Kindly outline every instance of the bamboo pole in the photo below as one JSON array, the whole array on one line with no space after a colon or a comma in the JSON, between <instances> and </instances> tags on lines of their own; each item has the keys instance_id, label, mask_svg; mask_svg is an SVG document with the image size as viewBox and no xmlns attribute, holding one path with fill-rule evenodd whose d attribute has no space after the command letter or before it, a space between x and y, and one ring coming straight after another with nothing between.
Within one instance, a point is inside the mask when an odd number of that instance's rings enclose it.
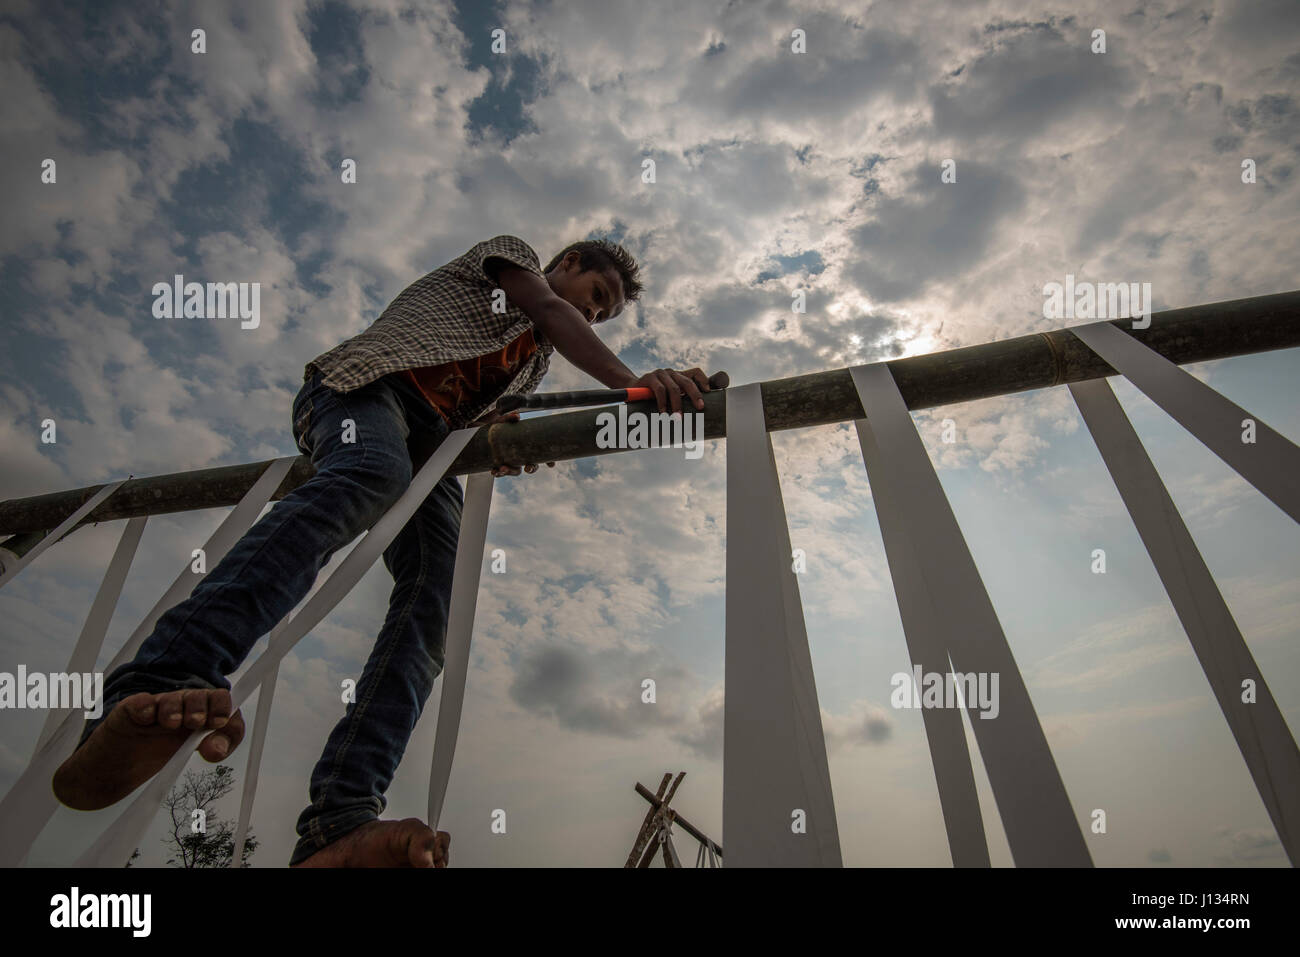
<instances>
[{"instance_id":1,"label":"bamboo pole","mask_svg":"<svg viewBox=\"0 0 1300 957\"><path fill-rule=\"evenodd\" d=\"M1119 374L1065 328L887 362L909 411L1055 386ZM1111 323L1178 365L1300 346L1300 292L1295 291L1153 313L1147 329L1132 329L1132 319L1114 319ZM623 451L596 447L597 417L610 406L542 416L479 430L453 464L448 474L461 475L487 470L497 464L571 460ZM266 467L268 461L131 479L80 524L230 505L236 503ZM762 382L766 430L777 431L854 420L865 416L846 368ZM0 535L14 535L0 547L20 556L100 488L95 486L0 502ZM705 394L704 438L715 439L726 436L726 401L722 392ZM278 500L315 473L305 455L295 463L271 499ZM631 403L628 411L654 411L653 402Z\"/></svg>"},{"instance_id":2,"label":"bamboo pole","mask_svg":"<svg viewBox=\"0 0 1300 957\"><path fill-rule=\"evenodd\" d=\"M634 842L634 846L625 864L625 868L633 868L637 866L646 845L654 831L654 823L657 806L652 806L646 813L641 827ZM670 772L664 774L658 789L657 798L662 799L672 776Z\"/></svg>"}]
</instances>

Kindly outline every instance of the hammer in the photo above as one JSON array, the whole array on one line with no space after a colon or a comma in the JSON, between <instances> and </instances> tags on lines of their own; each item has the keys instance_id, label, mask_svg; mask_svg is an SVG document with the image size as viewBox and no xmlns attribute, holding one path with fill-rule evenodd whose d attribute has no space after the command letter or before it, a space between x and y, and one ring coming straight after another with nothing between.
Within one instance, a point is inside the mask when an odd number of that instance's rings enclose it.
<instances>
[{"instance_id":1,"label":"hammer","mask_svg":"<svg viewBox=\"0 0 1300 957\"><path fill-rule=\"evenodd\" d=\"M503 414L519 409L548 409L650 400L654 398L653 390L645 386L621 389L584 390L550 393L536 393L525 395L512 395L501 398L496 405L496 411ZM719 371L708 379L711 391L725 389L729 384L729 375L724 371Z\"/></svg>"}]
</instances>

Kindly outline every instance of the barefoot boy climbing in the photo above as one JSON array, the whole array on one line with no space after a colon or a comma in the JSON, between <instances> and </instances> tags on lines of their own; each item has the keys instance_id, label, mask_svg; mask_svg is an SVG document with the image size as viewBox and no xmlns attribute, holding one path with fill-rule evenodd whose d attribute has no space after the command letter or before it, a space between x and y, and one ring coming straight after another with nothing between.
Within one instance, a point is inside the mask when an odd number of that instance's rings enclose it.
<instances>
[{"instance_id":1,"label":"barefoot boy climbing","mask_svg":"<svg viewBox=\"0 0 1300 957\"><path fill-rule=\"evenodd\" d=\"M103 717L87 723L78 748L53 776L54 793L68 807L92 811L116 803L156 773L195 730L208 730L198 750L209 761L221 761L237 748L245 733L241 714L233 710L228 680L257 641L301 601L332 554L374 524L409 486L412 476L455 429L518 420L492 412L501 396L533 392L546 373L554 350L608 388L650 387L662 411L681 411L683 398L701 409L708 382L702 370L657 370L638 377L618 360L589 327L617 316L641 292L637 264L624 248L602 240L572 243L543 270L534 249L517 237L501 234L408 285L367 330L309 361L291 413L297 448L311 456L316 474L277 503L179 604L164 613L134 659L107 676ZM382 822L387 790L436 677L443 669L446 626L463 495L458 479L448 476L437 485L382 554L394 581L388 611L351 702L332 732L310 778L310 802L299 818L291 866L447 866L450 837L415 818ZM536 471L536 464L505 462L492 469L497 476Z\"/></svg>"}]
</instances>

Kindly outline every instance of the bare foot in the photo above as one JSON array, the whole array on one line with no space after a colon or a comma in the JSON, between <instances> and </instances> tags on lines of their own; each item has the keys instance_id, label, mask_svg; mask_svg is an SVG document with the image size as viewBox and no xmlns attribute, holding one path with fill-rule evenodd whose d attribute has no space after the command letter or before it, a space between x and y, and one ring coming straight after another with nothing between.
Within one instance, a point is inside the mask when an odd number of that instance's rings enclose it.
<instances>
[{"instance_id":1,"label":"bare foot","mask_svg":"<svg viewBox=\"0 0 1300 957\"><path fill-rule=\"evenodd\" d=\"M444 831L435 832L417 817L397 821L371 821L353 830L293 867L446 867L449 862L450 834Z\"/></svg>"},{"instance_id":2,"label":"bare foot","mask_svg":"<svg viewBox=\"0 0 1300 957\"><path fill-rule=\"evenodd\" d=\"M205 728L222 729L204 737L197 750L208 762L220 762L238 747L244 735L244 722L239 711L232 714L232 699L229 689L189 689L156 694L142 693L129 696L118 703L77 750L56 770L52 782L54 793L63 804L77 810L99 810L118 802L159 771L194 731Z\"/></svg>"}]
</instances>

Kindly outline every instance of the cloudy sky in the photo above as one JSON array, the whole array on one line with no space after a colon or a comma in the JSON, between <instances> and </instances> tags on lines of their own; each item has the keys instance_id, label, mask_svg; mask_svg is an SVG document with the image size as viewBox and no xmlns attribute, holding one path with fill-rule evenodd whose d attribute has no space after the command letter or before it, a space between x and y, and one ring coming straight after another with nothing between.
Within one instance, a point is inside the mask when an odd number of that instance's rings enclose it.
<instances>
[{"instance_id":1,"label":"cloudy sky","mask_svg":"<svg viewBox=\"0 0 1300 957\"><path fill-rule=\"evenodd\" d=\"M293 454L289 412L306 361L366 327L408 282L500 232L522 236L545 262L568 242L599 235L624 243L643 265L644 299L599 333L633 370L700 365L746 383L960 347L1071 324L1043 318L1043 284L1057 280L1150 281L1156 310L1297 288L1300 18L1289 0L1098 3L342 2L9 3L0 17L0 311L0 499ZM687 771L674 806L720 841L726 507L724 442L691 461L678 450L630 452L497 481L487 547L507 550L506 575L483 574L466 706L444 820L457 866L622 865L646 807L632 786ZM1039 711L1077 816L1105 808L1109 833L1086 838L1099 866L1286 865L1286 859L1204 675L1068 392L1060 387L913 414ZM891 709L889 676L910 667L866 473L848 424L773 434L793 544L809 556L800 579L846 865L950 865L920 713ZM1300 539L1295 524L1127 382L1112 379L1292 728L1300 727ZM342 709L340 681L358 675L384 614L391 579L380 565L283 663L255 813L256 867L287 864L311 768ZM63 669L122 527L117 523L77 531L0 592L0 671ZM105 664L224 513L209 511L152 518L106 641ZM1295 349L1185 367L1287 437L1300 437ZM174 276L261 283L261 326L154 319L150 287ZM388 817L423 816L440 681L389 795ZM33 864L68 864L122 807L87 815L60 809L35 846ZM29 760L42 715L0 713L0 794ZM994 864L1011 864L994 800L975 762ZM596 385L556 354L545 390ZM658 680L658 705L640 704L642 678ZM164 862L156 827L140 863ZM39 442L43 418L57 420L57 444ZM1108 574L1089 571L1096 547L1107 549ZM939 442L940 420L951 417L958 441ZM508 812L507 835L489 829L496 808ZM357 183L340 182L344 158L357 161ZM206 54L191 53L192 29L206 30ZM41 183L43 159L57 160L57 182ZM1256 161L1257 183L1241 182L1244 158ZM940 182L944 160L955 160L957 182ZM655 183L641 182L643 159L656 161ZM794 291L806 291L807 313L790 311ZM243 780L245 746L229 762Z\"/></svg>"}]
</instances>

